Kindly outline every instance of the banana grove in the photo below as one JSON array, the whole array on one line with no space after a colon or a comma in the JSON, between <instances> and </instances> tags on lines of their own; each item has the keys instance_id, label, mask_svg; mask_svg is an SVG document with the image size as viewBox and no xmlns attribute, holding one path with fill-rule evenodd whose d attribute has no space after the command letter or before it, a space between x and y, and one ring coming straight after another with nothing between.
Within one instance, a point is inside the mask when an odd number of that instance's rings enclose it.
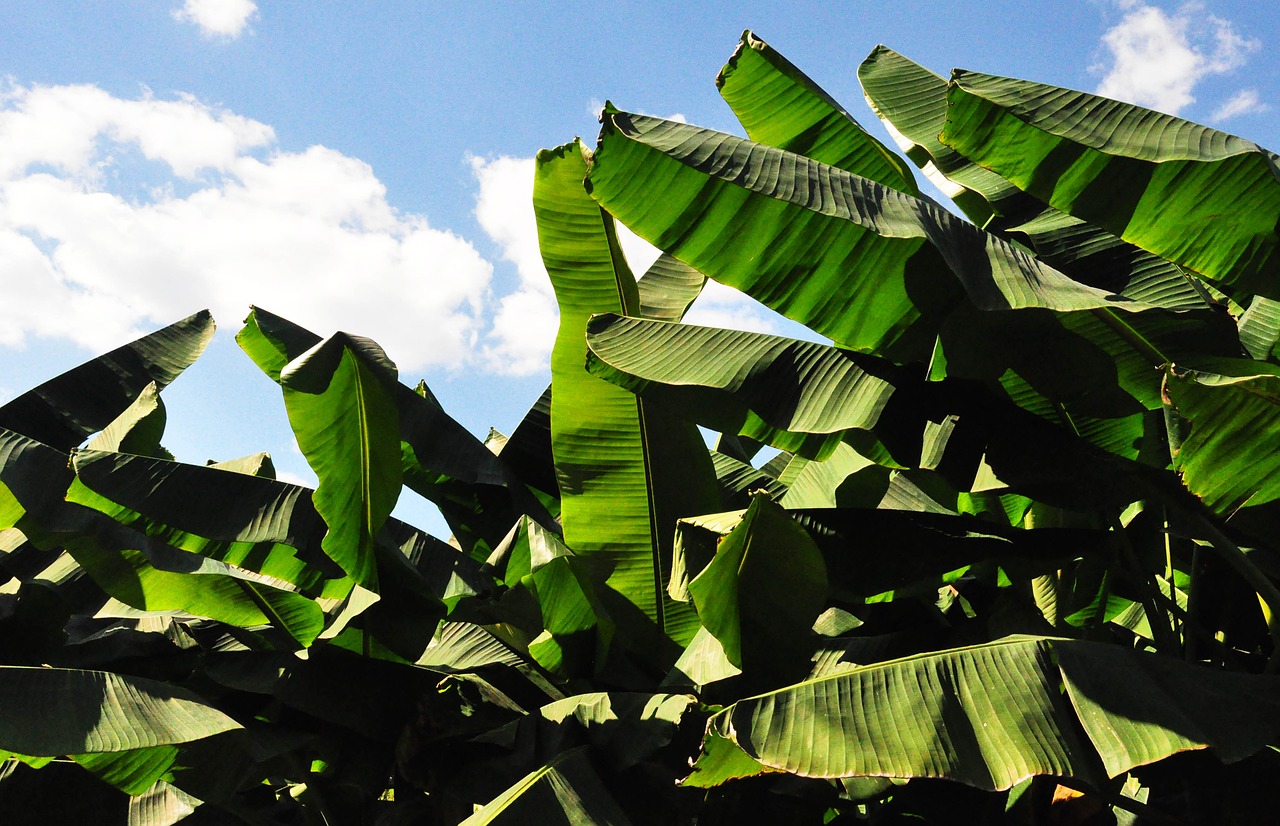
<instances>
[{"instance_id":1,"label":"banana grove","mask_svg":"<svg viewBox=\"0 0 1280 826\"><path fill-rule=\"evenodd\" d=\"M957 69L947 78L880 46L857 69L869 105L903 153L882 145L796 67L748 31L715 82L746 138L606 107L595 148L576 141L539 153L533 194L539 243L561 312L548 389L513 432L480 442L446 412L423 382L412 389L377 342L345 332L324 339L263 308L252 308L237 342L278 387L299 447L319 480L314 490L277 480L267 454L202 465L178 463L163 447L163 389L198 357L215 328L200 312L63 374L0 407L0 813L5 823L233 824L746 823L1271 823L1280 758L1280 157L1250 142L1189 122L1081 92ZM733 287L823 337L830 344L681 323L708 279ZM437 538L390 516L405 488L438 506L453 536ZM616 237L619 222L663 251L646 273L632 272ZM945 208L919 189L912 164L954 203Z\"/></svg>"}]
</instances>

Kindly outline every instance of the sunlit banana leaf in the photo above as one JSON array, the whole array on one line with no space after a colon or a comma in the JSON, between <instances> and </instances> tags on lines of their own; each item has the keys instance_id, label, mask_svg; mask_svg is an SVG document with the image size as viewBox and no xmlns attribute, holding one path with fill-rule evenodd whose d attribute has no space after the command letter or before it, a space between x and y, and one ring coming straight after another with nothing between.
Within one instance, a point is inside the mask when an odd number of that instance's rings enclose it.
<instances>
[{"instance_id":1,"label":"sunlit banana leaf","mask_svg":"<svg viewBox=\"0 0 1280 826\"><path fill-rule=\"evenodd\" d=\"M202 801L167 782L160 781L144 792L131 798L129 806L129 826L174 826L193 813Z\"/></svg>"},{"instance_id":2,"label":"sunlit banana leaf","mask_svg":"<svg viewBox=\"0 0 1280 826\"><path fill-rule=\"evenodd\" d=\"M375 539L398 499L402 484L399 417L393 398L393 387L398 386L396 369L379 346L371 341L339 332L292 361L280 373L286 408L297 442L320 483L312 496L313 506L329 528L320 546L358 585L376 591L378 578L373 552Z\"/></svg>"},{"instance_id":3,"label":"sunlit banana leaf","mask_svg":"<svg viewBox=\"0 0 1280 826\"><path fill-rule=\"evenodd\" d=\"M443 409L422 383L417 393L398 383L393 389L393 398L400 417L400 434L405 484L437 505L445 519L468 550L479 540L477 554L481 559L495 546L521 513L528 513L548 525L555 525L548 513L525 489L520 477ZM242 348L268 376L278 381L280 373L288 363L321 341L320 336L256 306L236 338ZM535 487L546 482L531 469L541 465L530 456L523 467L532 477L524 481ZM510 449L511 457L519 456L528 437L518 430L511 435L518 445Z\"/></svg>"},{"instance_id":4,"label":"sunlit banana leaf","mask_svg":"<svg viewBox=\"0 0 1280 826\"><path fill-rule=\"evenodd\" d=\"M735 287L846 347L884 352L893 347L898 358L927 359L933 344L932 327L955 303L967 300L986 310L1039 307L1066 311L1113 306L1136 310L1149 307L1078 283L938 207L802 156L700 128L609 109L605 114L600 143L587 181L594 198L638 234L719 281Z\"/></svg>"},{"instance_id":5,"label":"sunlit banana leaf","mask_svg":"<svg viewBox=\"0 0 1280 826\"><path fill-rule=\"evenodd\" d=\"M103 672L71 669L0 666L0 749L33 756L54 756L123 751L190 742L240 728L240 724L189 691L153 680Z\"/></svg>"},{"instance_id":6,"label":"sunlit banana leaf","mask_svg":"<svg viewBox=\"0 0 1280 826\"><path fill-rule=\"evenodd\" d=\"M65 452L81 444L86 437L104 428L135 400L143 389L153 381L162 390L199 356L213 335L214 323L209 311L202 311L70 370L0 407L0 427L15 431Z\"/></svg>"},{"instance_id":7,"label":"sunlit banana leaf","mask_svg":"<svg viewBox=\"0 0 1280 826\"><path fill-rule=\"evenodd\" d=\"M872 137L833 99L787 59L750 31L745 31L734 53L716 79L720 93L733 110L751 140L806 156L911 195L919 194L914 178L904 161Z\"/></svg>"},{"instance_id":8,"label":"sunlit banana leaf","mask_svg":"<svg viewBox=\"0 0 1280 826\"><path fill-rule=\"evenodd\" d=\"M213 468L113 453L78 451L72 459L76 477L67 494L68 501L99 511L121 523L178 548L291 583L310 593L322 592L327 581L339 588L346 575L319 550L325 527L312 504L309 489L281 482Z\"/></svg>"},{"instance_id":9,"label":"sunlit banana leaf","mask_svg":"<svg viewBox=\"0 0 1280 826\"><path fill-rule=\"evenodd\" d=\"M587 318L596 312L639 312L639 297L632 274L623 259L611 218L585 193L582 182L587 166L580 143L540 152L533 196L541 251L560 306L560 327L552 358L553 389L551 418L552 438L566 543L578 554L597 558L610 571L607 584L670 636L687 642L695 628L692 610L670 604L664 591L676 518L719 508L711 460L694 425L585 372Z\"/></svg>"},{"instance_id":10,"label":"sunlit banana leaf","mask_svg":"<svg viewBox=\"0 0 1280 826\"><path fill-rule=\"evenodd\" d=\"M1240 342L1251 357L1258 360L1268 361L1280 339L1280 301L1257 296L1241 316L1238 321Z\"/></svg>"},{"instance_id":11,"label":"sunlit banana leaf","mask_svg":"<svg viewBox=\"0 0 1280 826\"><path fill-rule=\"evenodd\" d=\"M1207 296L1177 266L1126 243L1113 234L1061 212L1027 194L992 171L980 166L939 141L947 115L947 80L889 49L879 45L859 67L859 77L868 101L903 150L940 189L953 199L976 223L993 232L1027 243L1042 259L1077 280L1172 310L1205 309Z\"/></svg>"},{"instance_id":12,"label":"sunlit banana leaf","mask_svg":"<svg viewBox=\"0 0 1280 826\"><path fill-rule=\"evenodd\" d=\"M102 780L130 795L139 795L144 793L169 771L178 757L179 749L171 744L123 751L73 755L72 759Z\"/></svg>"},{"instance_id":13,"label":"sunlit banana leaf","mask_svg":"<svg viewBox=\"0 0 1280 826\"><path fill-rule=\"evenodd\" d=\"M154 541L134 534L132 543L121 525L118 531L100 531L97 536L77 536L66 542L70 553L109 596L140 610L155 612L178 611L242 627L274 625L287 633L302 647L309 645L324 627L324 613L315 601L232 567L201 556L166 549Z\"/></svg>"},{"instance_id":14,"label":"sunlit banana leaf","mask_svg":"<svg viewBox=\"0 0 1280 826\"><path fill-rule=\"evenodd\" d=\"M1093 95L1027 81L956 70L948 84L946 121L938 140L1057 209L1106 229L1131 243L1196 272L1224 287L1280 299L1280 254L1276 227L1280 224L1280 175L1275 154L1249 141L1158 112Z\"/></svg>"},{"instance_id":15,"label":"sunlit banana leaf","mask_svg":"<svg viewBox=\"0 0 1280 826\"><path fill-rule=\"evenodd\" d=\"M887 776L894 777L944 777L989 790L1006 789L1036 774L1071 776L1093 783L1180 751L1210 747L1225 761L1239 760L1263 747L1280 729L1280 678L1217 671L1166 657L1142 654L1103 644L1035 637L1012 637L993 643L918 655L842 672L739 701L712 720L716 730L764 765L811 777Z\"/></svg>"}]
</instances>

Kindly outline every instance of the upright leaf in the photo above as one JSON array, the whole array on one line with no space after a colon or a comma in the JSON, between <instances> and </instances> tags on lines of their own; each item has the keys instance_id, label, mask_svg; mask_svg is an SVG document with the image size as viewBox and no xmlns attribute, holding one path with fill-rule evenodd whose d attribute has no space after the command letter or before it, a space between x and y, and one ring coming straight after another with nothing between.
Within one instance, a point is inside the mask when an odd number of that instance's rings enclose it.
<instances>
[{"instance_id":1,"label":"upright leaf","mask_svg":"<svg viewBox=\"0 0 1280 826\"><path fill-rule=\"evenodd\" d=\"M578 142L539 153L533 196L541 250L560 308L560 326L552 358L553 392L551 402L552 443L561 498L565 541L578 554L597 558L609 572L607 584L670 636L686 640L693 634L692 612L670 604L664 593L676 518L717 508L714 469L696 428L584 371L587 318L597 312L639 313L639 297L633 276L622 257L611 218L586 195L582 183L586 170L585 151Z\"/></svg>"},{"instance_id":2,"label":"upright leaf","mask_svg":"<svg viewBox=\"0 0 1280 826\"><path fill-rule=\"evenodd\" d=\"M396 379L395 367L378 346L369 340L338 333L290 362L280 373L287 413L299 445L320 482L312 498L316 509L329 527L321 548L360 585L376 591L377 573L373 556L374 539L391 512L401 489L402 475L398 414L392 395Z\"/></svg>"},{"instance_id":3,"label":"upright leaf","mask_svg":"<svg viewBox=\"0 0 1280 826\"><path fill-rule=\"evenodd\" d=\"M731 107L751 140L809 157L914 196L919 194L913 175L901 159L868 134L838 103L792 63L750 31L745 31L734 53L716 79L721 95Z\"/></svg>"}]
</instances>

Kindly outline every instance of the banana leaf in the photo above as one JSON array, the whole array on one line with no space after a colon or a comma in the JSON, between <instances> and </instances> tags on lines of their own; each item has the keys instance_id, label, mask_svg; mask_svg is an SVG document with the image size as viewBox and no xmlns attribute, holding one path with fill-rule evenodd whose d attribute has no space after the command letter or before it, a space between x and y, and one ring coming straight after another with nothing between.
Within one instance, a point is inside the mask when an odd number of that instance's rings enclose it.
<instances>
[{"instance_id":1,"label":"banana leaf","mask_svg":"<svg viewBox=\"0 0 1280 826\"><path fill-rule=\"evenodd\" d=\"M153 680L104 672L72 669L0 666L0 749L27 755L52 757L104 752L117 752L185 743L241 728L240 724L190 691Z\"/></svg>"},{"instance_id":2,"label":"banana leaf","mask_svg":"<svg viewBox=\"0 0 1280 826\"><path fill-rule=\"evenodd\" d=\"M375 539L393 509L402 486L399 416L393 398L393 387L398 386L396 369L381 348L370 340L338 333L291 361L279 374L286 408L297 442L319 481L311 502L328 527L320 547L360 586L376 592L378 578L373 552Z\"/></svg>"},{"instance_id":3,"label":"banana leaf","mask_svg":"<svg viewBox=\"0 0 1280 826\"><path fill-rule=\"evenodd\" d=\"M937 139L947 120L947 80L891 50L879 45L860 65L858 75L870 105L890 130L902 150L981 227L1026 244L1042 259L1077 280L1172 310L1205 309L1207 305L1205 292L1177 266L1125 242L1112 233L1061 212L1032 197L992 171L974 163Z\"/></svg>"},{"instance_id":4,"label":"banana leaf","mask_svg":"<svg viewBox=\"0 0 1280 826\"><path fill-rule=\"evenodd\" d=\"M526 488L519 475L444 411L423 382L417 392L397 383L393 388L393 399L399 414L404 484L435 503L467 551L476 546L474 555L483 560L521 514L528 513L549 527L556 525L546 510ZM279 316L255 306L237 336L237 342L266 375L277 381L286 365L321 341L319 336ZM547 482L534 469L540 466L530 455L521 466L530 476L527 483L537 488ZM510 457L520 456L526 437L519 429L511 435L518 446L510 448Z\"/></svg>"},{"instance_id":5,"label":"banana leaf","mask_svg":"<svg viewBox=\"0 0 1280 826\"><path fill-rule=\"evenodd\" d=\"M737 48L716 79L721 95L733 110L751 140L799 154L875 181L885 186L918 197L919 191L912 174L902 159L868 134L836 101L782 55L750 31L745 31Z\"/></svg>"},{"instance_id":6,"label":"banana leaf","mask_svg":"<svg viewBox=\"0 0 1280 826\"><path fill-rule=\"evenodd\" d=\"M1027 81L956 69L947 88L947 116L938 139L973 162L987 168L1056 209L1096 225L1137 246L1199 274L1223 288L1280 299L1280 256L1276 226L1280 225L1280 175L1275 154L1247 140L1145 108L1093 95Z\"/></svg>"},{"instance_id":7,"label":"banana leaf","mask_svg":"<svg viewBox=\"0 0 1280 826\"><path fill-rule=\"evenodd\" d=\"M585 372L587 318L595 312L640 312L637 287L618 245L612 219L586 195L582 183L587 167L583 147L577 142L539 153L533 199L541 252L560 306L560 327L552 357L551 429L565 541L576 554L596 559L608 572L607 585L677 643L689 640L697 623L688 607L670 603L664 592L676 519L702 511L718 510L718 494L709 455L695 426ZM622 624L621 609L606 602L605 608Z\"/></svg>"},{"instance_id":8,"label":"banana leaf","mask_svg":"<svg viewBox=\"0 0 1280 826\"><path fill-rule=\"evenodd\" d=\"M1113 645L1038 637L1012 637L990 643L918 655L852 669L739 701L712 718L711 728L763 765L808 777L943 777L988 790L1004 790L1035 774L1075 777L1092 784L1181 751L1211 747L1224 762L1239 760L1263 748L1280 730L1280 678L1217 671L1170 658L1124 650Z\"/></svg>"},{"instance_id":9,"label":"banana leaf","mask_svg":"<svg viewBox=\"0 0 1280 826\"><path fill-rule=\"evenodd\" d=\"M80 445L86 437L104 428L134 401L148 384L155 382L159 390L168 385L202 353L214 333L214 322L208 311L202 311L87 362L0 406L0 427L20 433L64 452Z\"/></svg>"},{"instance_id":10,"label":"banana leaf","mask_svg":"<svg viewBox=\"0 0 1280 826\"><path fill-rule=\"evenodd\" d=\"M534 822L541 824L572 826L579 824L597 824L601 826L628 826L631 822L606 788L589 761L585 746L562 752L545 765L531 772L462 822L461 826L484 826L488 824L522 824Z\"/></svg>"}]
</instances>

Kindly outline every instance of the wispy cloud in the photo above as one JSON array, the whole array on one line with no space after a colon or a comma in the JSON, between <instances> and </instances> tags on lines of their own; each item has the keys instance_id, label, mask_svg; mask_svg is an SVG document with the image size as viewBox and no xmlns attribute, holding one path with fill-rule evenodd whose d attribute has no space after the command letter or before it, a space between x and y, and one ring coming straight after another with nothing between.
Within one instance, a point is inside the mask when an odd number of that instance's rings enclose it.
<instances>
[{"instance_id":1,"label":"wispy cloud","mask_svg":"<svg viewBox=\"0 0 1280 826\"><path fill-rule=\"evenodd\" d=\"M172 12L174 20L195 24L205 37L237 38L245 31L251 18L257 14L257 4L252 0L185 0L182 7Z\"/></svg>"},{"instance_id":2,"label":"wispy cloud","mask_svg":"<svg viewBox=\"0 0 1280 826\"><path fill-rule=\"evenodd\" d=\"M1246 89L1239 92L1226 101L1211 114L1210 119L1214 121L1224 121L1241 115L1250 114L1266 111L1269 106L1262 102L1257 91L1252 89Z\"/></svg>"},{"instance_id":3,"label":"wispy cloud","mask_svg":"<svg viewBox=\"0 0 1280 826\"><path fill-rule=\"evenodd\" d=\"M0 255L6 264L0 274L8 300L0 307L0 344L21 347L29 336L64 338L99 352L205 306L232 331L252 303L280 312L322 334L341 329L373 336L405 370L465 363L476 348L492 267L465 238L430 226L425 216L398 212L387 201L385 187L366 163L319 145L298 153L277 150L270 126L193 100L120 99L92 86L13 87L0 93Z\"/></svg>"},{"instance_id":4,"label":"wispy cloud","mask_svg":"<svg viewBox=\"0 0 1280 826\"><path fill-rule=\"evenodd\" d=\"M1240 35L1231 22L1207 12L1199 3L1187 3L1171 14L1159 7L1134 0L1120 0L1123 18L1103 35L1102 42L1109 54L1109 62L1098 69L1106 74L1097 89L1098 94L1123 100L1175 115L1196 100L1193 93L1197 85L1208 76L1228 73L1244 65L1248 55L1260 47L1258 40Z\"/></svg>"}]
</instances>

